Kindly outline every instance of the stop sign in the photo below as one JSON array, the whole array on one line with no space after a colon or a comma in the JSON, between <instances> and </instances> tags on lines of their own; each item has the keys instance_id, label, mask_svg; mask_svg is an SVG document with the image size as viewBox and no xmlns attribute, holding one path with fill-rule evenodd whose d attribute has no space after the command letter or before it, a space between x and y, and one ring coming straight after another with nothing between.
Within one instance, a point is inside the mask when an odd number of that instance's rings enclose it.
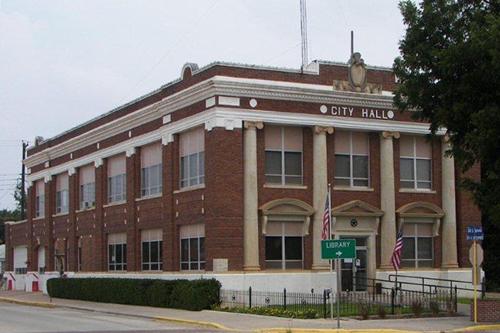
<instances>
[{"instance_id":1,"label":"stop sign","mask_svg":"<svg viewBox=\"0 0 500 333\"><path fill-rule=\"evenodd\" d=\"M479 266L482 264L484 257L484 253L482 248L480 244L475 243L475 244L472 244L469 250L469 259L471 264L474 264L474 245L477 247L476 250L476 265Z\"/></svg>"}]
</instances>

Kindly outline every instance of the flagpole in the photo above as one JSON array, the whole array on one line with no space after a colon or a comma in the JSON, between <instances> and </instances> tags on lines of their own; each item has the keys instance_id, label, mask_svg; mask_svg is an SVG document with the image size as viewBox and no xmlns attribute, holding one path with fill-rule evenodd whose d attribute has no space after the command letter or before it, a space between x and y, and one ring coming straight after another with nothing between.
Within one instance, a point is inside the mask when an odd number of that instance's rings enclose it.
<instances>
[{"instance_id":1,"label":"flagpole","mask_svg":"<svg viewBox=\"0 0 500 333\"><path fill-rule=\"evenodd\" d=\"M329 182L328 187L327 195L328 197L328 205L329 225L329 240L333 240L332 235L333 231L332 226L331 205L331 185ZM333 320L333 286L334 288L333 279L333 267L332 269L333 264L333 260L329 260L330 272L330 274L332 278L332 284L330 296L330 315L332 322Z\"/></svg>"}]
</instances>

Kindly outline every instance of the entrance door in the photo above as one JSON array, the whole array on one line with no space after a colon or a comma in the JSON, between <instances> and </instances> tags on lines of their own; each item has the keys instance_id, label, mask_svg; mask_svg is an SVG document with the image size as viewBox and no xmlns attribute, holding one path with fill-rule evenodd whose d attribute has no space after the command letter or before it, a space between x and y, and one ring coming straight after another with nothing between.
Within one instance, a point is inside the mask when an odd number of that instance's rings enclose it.
<instances>
[{"instance_id":1,"label":"entrance door","mask_svg":"<svg viewBox=\"0 0 500 333\"><path fill-rule=\"evenodd\" d=\"M341 269L341 283L343 291L366 291L367 287L367 237L357 237L341 236L341 239L356 239L356 258L351 260L345 259L342 260Z\"/></svg>"}]
</instances>

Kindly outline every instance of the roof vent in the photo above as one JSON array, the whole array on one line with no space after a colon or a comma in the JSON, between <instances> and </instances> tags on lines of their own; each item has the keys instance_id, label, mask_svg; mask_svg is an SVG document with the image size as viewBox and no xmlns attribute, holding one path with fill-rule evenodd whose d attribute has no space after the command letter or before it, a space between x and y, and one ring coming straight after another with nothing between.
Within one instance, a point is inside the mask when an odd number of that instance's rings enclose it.
<instances>
[{"instance_id":1,"label":"roof vent","mask_svg":"<svg viewBox=\"0 0 500 333\"><path fill-rule=\"evenodd\" d=\"M190 78L193 74L193 73L199 69L198 65L195 63L187 63L183 65L181 72L181 78L182 80Z\"/></svg>"}]
</instances>

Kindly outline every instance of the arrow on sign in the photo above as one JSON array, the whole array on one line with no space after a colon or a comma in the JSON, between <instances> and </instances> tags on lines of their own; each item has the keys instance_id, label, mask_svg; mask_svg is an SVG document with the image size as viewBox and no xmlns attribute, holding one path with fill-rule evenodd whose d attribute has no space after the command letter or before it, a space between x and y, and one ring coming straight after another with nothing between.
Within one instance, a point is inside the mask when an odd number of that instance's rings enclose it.
<instances>
[{"instance_id":1,"label":"arrow on sign","mask_svg":"<svg viewBox=\"0 0 500 333\"><path fill-rule=\"evenodd\" d=\"M337 257L339 257L343 254L342 253L341 251L337 251L336 253Z\"/></svg>"}]
</instances>

